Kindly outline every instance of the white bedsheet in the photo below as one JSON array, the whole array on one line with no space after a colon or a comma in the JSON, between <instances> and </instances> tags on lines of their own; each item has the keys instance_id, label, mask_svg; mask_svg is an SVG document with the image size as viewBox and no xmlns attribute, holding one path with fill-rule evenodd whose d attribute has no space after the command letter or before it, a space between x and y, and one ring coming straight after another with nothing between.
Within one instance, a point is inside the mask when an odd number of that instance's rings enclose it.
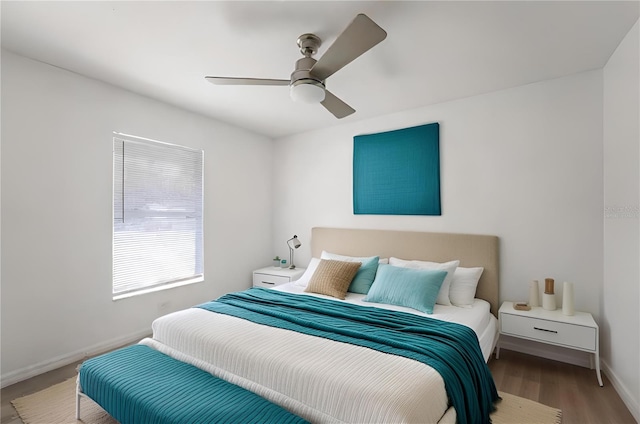
<instances>
[{"instance_id":1,"label":"white bedsheet","mask_svg":"<svg viewBox=\"0 0 640 424\"><path fill-rule=\"evenodd\" d=\"M249 321L192 307L160 318L153 322L153 338L141 342L184 362L190 363L228 381L252 391L312 422L393 423L437 423L446 415L446 421L455 420L455 411L448 407L447 396L442 378L433 368L414 360L379 352L375 350L254 323ZM436 311L441 319L456 321L458 314L445 309ZM350 295L348 301L369 306L375 305L361 301L362 295ZM456 308L469 320L475 314L472 309ZM301 293L293 284L287 287L279 286L280 290ZM475 326L474 330L484 333L481 327ZM389 307L401 310L406 308Z\"/></svg>"}]
</instances>

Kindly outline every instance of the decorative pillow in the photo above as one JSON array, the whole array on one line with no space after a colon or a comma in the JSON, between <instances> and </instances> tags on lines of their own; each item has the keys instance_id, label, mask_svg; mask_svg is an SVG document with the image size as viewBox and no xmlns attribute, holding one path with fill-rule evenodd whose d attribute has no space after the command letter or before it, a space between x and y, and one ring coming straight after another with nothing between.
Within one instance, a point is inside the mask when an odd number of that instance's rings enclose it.
<instances>
[{"instance_id":1,"label":"decorative pillow","mask_svg":"<svg viewBox=\"0 0 640 424\"><path fill-rule=\"evenodd\" d=\"M324 251L321 254L321 259L329 259L348 262L360 262L361 266L347 290L354 293L367 294L374 280L378 266L379 260L379 256L367 257L354 257L335 254Z\"/></svg>"},{"instance_id":2,"label":"decorative pillow","mask_svg":"<svg viewBox=\"0 0 640 424\"><path fill-rule=\"evenodd\" d=\"M297 280L292 283L297 286L306 287L311 277L317 268L318 264L319 264L320 260L319 258L311 258L311 259L305 271L301 277Z\"/></svg>"},{"instance_id":3,"label":"decorative pillow","mask_svg":"<svg viewBox=\"0 0 640 424\"><path fill-rule=\"evenodd\" d=\"M483 272L484 268L482 267L466 268L462 267L458 267L455 271L451 282L449 294L451 303L455 306L470 308L473 305L478 282Z\"/></svg>"},{"instance_id":4,"label":"decorative pillow","mask_svg":"<svg viewBox=\"0 0 640 424\"><path fill-rule=\"evenodd\" d=\"M395 266L419 269L435 269L447 271L447 275L440 289L436 303L443 305L450 306L451 302L449 297L450 285L454 275L454 273L459 264L458 260L442 263L413 260L404 260L392 257L391 256L389 263Z\"/></svg>"},{"instance_id":5,"label":"decorative pillow","mask_svg":"<svg viewBox=\"0 0 640 424\"><path fill-rule=\"evenodd\" d=\"M327 295L341 299L345 299L348 287L356 274L361 265L360 262L348 262L333 260L327 260L321 259L307 286L304 291L309 292Z\"/></svg>"},{"instance_id":6,"label":"decorative pillow","mask_svg":"<svg viewBox=\"0 0 640 424\"><path fill-rule=\"evenodd\" d=\"M408 307L428 314L432 314L440 288L447 274L445 270L425 269L415 269L382 264L384 265L379 265L375 280L367 295L363 300L367 302L382 303Z\"/></svg>"}]
</instances>

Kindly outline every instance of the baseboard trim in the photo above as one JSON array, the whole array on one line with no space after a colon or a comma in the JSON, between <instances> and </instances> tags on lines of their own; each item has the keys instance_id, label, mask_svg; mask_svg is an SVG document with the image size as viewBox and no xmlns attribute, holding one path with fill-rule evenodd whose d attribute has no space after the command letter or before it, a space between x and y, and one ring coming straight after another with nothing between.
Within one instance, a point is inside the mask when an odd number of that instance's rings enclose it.
<instances>
[{"instance_id":1,"label":"baseboard trim","mask_svg":"<svg viewBox=\"0 0 640 424\"><path fill-rule=\"evenodd\" d=\"M636 421L640 423L640 405L638 399L634 397L625 384L624 384L606 361L601 359L601 363L602 371L604 372L618 394L633 416Z\"/></svg>"},{"instance_id":2,"label":"baseboard trim","mask_svg":"<svg viewBox=\"0 0 640 424\"><path fill-rule=\"evenodd\" d=\"M147 329L125 336L116 338L89 346L82 349L47 360L27 367L0 375L0 389L28 379L44 373L105 352L132 343L134 343L151 334L151 330Z\"/></svg>"}]
</instances>

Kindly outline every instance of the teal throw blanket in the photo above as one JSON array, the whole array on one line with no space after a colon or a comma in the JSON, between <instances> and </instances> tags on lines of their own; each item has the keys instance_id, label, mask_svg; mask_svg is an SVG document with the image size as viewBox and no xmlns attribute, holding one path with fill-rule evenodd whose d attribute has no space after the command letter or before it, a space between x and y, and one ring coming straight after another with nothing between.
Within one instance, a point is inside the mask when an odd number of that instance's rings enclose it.
<instances>
[{"instance_id":1,"label":"teal throw blanket","mask_svg":"<svg viewBox=\"0 0 640 424\"><path fill-rule=\"evenodd\" d=\"M491 374L484 360L475 332L466 326L406 313L356 305L309 296L286 293L268 289L253 288L245 291L225 295L214 301L196 306L205 310L237 317L258 323L373 349L386 353L398 355L425 363L439 372L444 381L449 401L456 409L458 423L490 423L490 413L495 410L494 403L499 397Z\"/></svg>"}]
</instances>

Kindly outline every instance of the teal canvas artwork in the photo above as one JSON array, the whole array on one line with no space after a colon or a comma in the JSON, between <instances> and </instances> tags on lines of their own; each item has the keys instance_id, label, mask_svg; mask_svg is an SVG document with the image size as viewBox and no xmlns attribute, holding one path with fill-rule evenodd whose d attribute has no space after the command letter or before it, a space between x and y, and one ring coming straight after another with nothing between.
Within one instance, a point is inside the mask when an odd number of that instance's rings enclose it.
<instances>
[{"instance_id":1,"label":"teal canvas artwork","mask_svg":"<svg viewBox=\"0 0 640 424\"><path fill-rule=\"evenodd\" d=\"M374 134L354 136L353 170L353 209L355 214L400 215L441 215L440 190L439 123L432 123L424 125Z\"/></svg>"}]
</instances>

